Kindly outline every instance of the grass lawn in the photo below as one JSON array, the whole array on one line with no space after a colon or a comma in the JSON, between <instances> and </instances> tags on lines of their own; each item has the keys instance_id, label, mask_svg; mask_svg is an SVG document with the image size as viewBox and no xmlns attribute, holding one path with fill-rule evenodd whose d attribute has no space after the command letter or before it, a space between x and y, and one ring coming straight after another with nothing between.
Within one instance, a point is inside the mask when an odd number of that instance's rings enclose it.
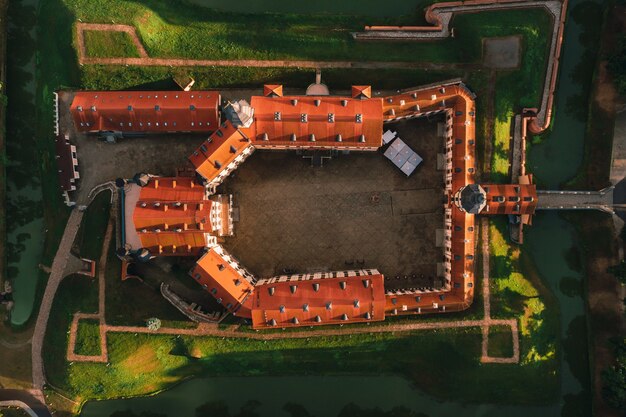
<instances>
[{"instance_id":1,"label":"grass lawn","mask_svg":"<svg viewBox=\"0 0 626 417\"><path fill-rule=\"evenodd\" d=\"M122 32L85 30L84 37L87 57L140 57L139 53L129 34Z\"/></svg>"},{"instance_id":2,"label":"grass lawn","mask_svg":"<svg viewBox=\"0 0 626 417\"><path fill-rule=\"evenodd\" d=\"M101 354L100 340L99 325L99 321L94 319L83 319L79 321L76 339L75 350L75 354L96 356Z\"/></svg>"},{"instance_id":3,"label":"grass lawn","mask_svg":"<svg viewBox=\"0 0 626 417\"><path fill-rule=\"evenodd\" d=\"M28 413L20 408L7 408L4 407L0 408L0 417L28 417L29 415Z\"/></svg>"},{"instance_id":4,"label":"grass lawn","mask_svg":"<svg viewBox=\"0 0 626 417\"><path fill-rule=\"evenodd\" d=\"M97 295L97 282L80 275L74 275L65 278L61 283L57 292L50 315L44 341L43 357L47 379L54 386L63 387L66 383L66 376L70 367L66 360L66 355L70 326L74 312L96 313L98 308Z\"/></svg>"},{"instance_id":5,"label":"grass lawn","mask_svg":"<svg viewBox=\"0 0 626 417\"><path fill-rule=\"evenodd\" d=\"M102 247L109 218L111 193L106 191L97 195L86 211L79 231L74 244L77 245L80 256L99 262L102 251Z\"/></svg>"},{"instance_id":6,"label":"grass lawn","mask_svg":"<svg viewBox=\"0 0 626 417\"><path fill-rule=\"evenodd\" d=\"M395 373L407 377L420 388L440 398L451 398L471 402L543 403L551 400L542 383L527 385L523 381L540 381L542 369L532 366L483 365L479 364L481 334L479 329L462 329L450 331L432 331L397 334L354 335L350 337L335 337L313 338L309 340L288 339L265 342L252 340L205 337L192 338L155 335L109 334L109 351L111 366L88 363L76 363L68 368L62 388L65 393L80 400L144 394L165 388L191 375L221 376L226 375L283 375L376 374Z\"/></svg>"},{"instance_id":7,"label":"grass lawn","mask_svg":"<svg viewBox=\"0 0 626 417\"><path fill-rule=\"evenodd\" d=\"M223 12L190 5L179 1L149 0L131 3L120 0L113 0L99 4L86 0L63 0L69 10L84 22L97 23L123 23L135 26L149 55L153 57L232 59L280 59L418 61L447 62L478 62L481 56L481 36L505 36L524 28L545 29L549 26L549 19L546 13L540 9L469 14L458 17L454 22L455 31L459 34L456 38L435 42L414 42L394 43L392 49L387 42L355 42L349 32L362 30L367 24L414 24L415 18L411 15L388 18L360 16L301 14L244 14Z\"/></svg>"},{"instance_id":8,"label":"grass lawn","mask_svg":"<svg viewBox=\"0 0 626 417\"><path fill-rule=\"evenodd\" d=\"M558 317L554 308L549 300L550 296L539 280L528 257L523 255L520 248L511 244L506 237L508 233L505 216L490 220L491 282L491 313L493 318L515 318L519 320L520 336L520 359L523 364L539 366L554 370L557 366L556 359L557 348L555 343L558 336ZM556 380L551 381L556 384Z\"/></svg>"},{"instance_id":9,"label":"grass lawn","mask_svg":"<svg viewBox=\"0 0 626 417\"><path fill-rule=\"evenodd\" d=\"M509 326L503 326L499 325L490 327L489 332L489 336L488 355L494 357L511 357L513 354L513 343L511 329Z\"/></svg>"}]
</instances>

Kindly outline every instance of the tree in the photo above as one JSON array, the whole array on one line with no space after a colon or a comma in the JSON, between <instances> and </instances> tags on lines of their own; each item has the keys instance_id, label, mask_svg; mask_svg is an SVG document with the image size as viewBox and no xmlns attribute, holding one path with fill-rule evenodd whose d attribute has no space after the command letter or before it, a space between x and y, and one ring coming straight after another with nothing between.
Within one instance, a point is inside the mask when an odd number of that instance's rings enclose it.
<instances>
[{"instance_id":1,"label":"tree","mask_svg":"<svg viewBox=\"0 0 626 417\"><path fill-rule=\"evenodd\" d=\"M622 36L612 54L609 56L607 68L612 73L616 87L621 94L626 94L626 36Z\"/></svg>"},{"instance_id":2,"label":"tree","mask_svg":"<svg viewBox=\"0 0 626 417\"><path fill-rule=\"evenodd\" d=\"M602 376L603 386L602 390L603 396L608 405L620 411L626 411L626 338L622 338L615 343L616 363L602 372Z\"/></svg>"},{"instance_id":3,"label":"tree","mask_svg":"<svg viewBox=\"0 0 626 417\"><path fill-rule=\"evenodd\" d=\"M612 273L622 284L626 284L626 261L622 260L620 264L613 266L609 267L606 272Z\"/></svg>"}]
</instances>

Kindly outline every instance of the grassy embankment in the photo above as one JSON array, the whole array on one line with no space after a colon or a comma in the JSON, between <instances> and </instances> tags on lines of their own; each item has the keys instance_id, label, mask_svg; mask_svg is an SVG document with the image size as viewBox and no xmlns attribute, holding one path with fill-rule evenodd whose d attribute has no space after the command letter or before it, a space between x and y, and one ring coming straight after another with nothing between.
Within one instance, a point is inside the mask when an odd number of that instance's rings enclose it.
<instances>
[{"instance_id":1,"label":"grassy embankment","mask_svg":"<svg viewBox=\"0 0 626 417\"><path fill-rule=\"evenodd\" d=\"M124 32L118 32L96 31L88 30L84 32L84 37L86 49L86 56L91 57L140 57L139 53L130 36Z\"/></svg>"},{"instance_id":2,"label":"grassy embankment","mask_svg":"<svg viewBox=\"0 0 626 417\"><path fill-rule=\"evenodd\" d=\"M512 132L512 123L515 114L520 112L523 107L539 107L545 78L545 71L550 44L550 32L539 28L548 28L551 24L551 19L544 14L535 26L523 26L519 29L524 35L522 43L522 64L518 70L498 72L495 89L494 122L494 140L492 156L491 180L495 182L510 182L510 160L509 155Z\"/></svg>"},{"instance_id":3,"label":"grassy embankment","mask_svg":"<svg viewBox=\"0 0 626 417\"><path fill-rule=\"evenodd\" d=\"M491 313L493 318L517 318L520 331L520 356L521 366L529 366L544 377L544 389L555 395L558 389L558 381L557 374L558 308L553 296L540 280L528 255L518 246L513 245L507 238L508 234L505 216L493 219L490 224L491 278Z\"/></svg>"},{"instance_id":4,"label":"grassy embankment","mask_svg":"<svg viewBox=\"0 0 626 417\"><path fill-rule=\"evenodd\" d=\"M83 218L81 225L74 242L74 248L81 257L93 260L99 262L102 251L102 247L109 218L111 193L106 191L97 195L87 209Z\"/></svg>"}]
</instances>

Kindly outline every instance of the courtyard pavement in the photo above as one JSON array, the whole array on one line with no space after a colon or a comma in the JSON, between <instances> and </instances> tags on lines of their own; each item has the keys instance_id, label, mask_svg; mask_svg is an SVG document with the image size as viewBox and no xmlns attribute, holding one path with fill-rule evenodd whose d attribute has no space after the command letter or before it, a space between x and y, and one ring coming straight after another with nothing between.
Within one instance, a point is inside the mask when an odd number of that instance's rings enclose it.
<instances>
[{"instance_id":1,"label":"courtyard pavement","mask_svg":"<svg viewBox=\"0 0 626 417\"><path fill-rule=\"evenodd\" d=\"M234 228L234 236L225 239L224 247L257 276L271 276L290 271L300 273L365 268L377 268L387 277L386 289L433 285L436 274L436 264L443 259L443 249L435 247L436 229L443 229L443 172L436 170L437 153L443 151L443 139L437 136L437 124L424 119L400 122L386 127L396 131L424 160L411 177L407 177L378 151L341 154L328 161L321 167L312 167L310 161L292 151L257 151L228 178L217 192L233 193L237 221Z\"/></svg>"}]
</instances>

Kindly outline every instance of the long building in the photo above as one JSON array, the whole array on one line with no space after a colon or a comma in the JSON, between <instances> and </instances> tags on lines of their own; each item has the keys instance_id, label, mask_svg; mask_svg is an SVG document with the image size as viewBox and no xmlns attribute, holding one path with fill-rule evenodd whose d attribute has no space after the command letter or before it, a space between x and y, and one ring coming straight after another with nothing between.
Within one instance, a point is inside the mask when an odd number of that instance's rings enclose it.
<instances>
[{"instance_id":1,"label":"long building","mask_svg":"<svg viewBox=\"0 0 626 417\"><path fill-rule=\"evenodd\" d=\"M118 132L122 134L136 134L188 132L211 132L217 129L220 123L220 114L219 109L221 98L219 92L212 91L82 91L76 92L70 107L70 111L77 131L89 133Z\"/></svg>"},{"instance_id":2,"label":"long building","mask_svg":"<svg viewBox=\"0 0 626 417\"><path fill-rule=\"evenodd\" d=\"M190 274L204 288L230 313L251 319L254 329L379 321L390 315L419 314L465 310L473 302L475 278L476 215L516 215L522 223L529 223L537 205L537 192L531 176L520 177L518 184L477 184L476 179L475 103L473 94L461 82L412 90L382 98L371 99L371 87L354 86L352 97L306 96L283 96L281 85L265 86L264 95L252 97L250 106L243 100L228 108L227 120L189 157L204 185L188 178L138 178L123 185L124 243L126 254L145 259L161 255L178 255L201 256ZM443 113L445 120L445 195L441 261L438 268L444 284L441 288L410 288L384 292L384 276L375 269L256 278L220 246L217 240L227 228L231 232L229 196L213 196L216 187L256 149L329 149L371 151L382 147L383 124L401 120L428 116Z\"/></svg>"}]
</instances>

